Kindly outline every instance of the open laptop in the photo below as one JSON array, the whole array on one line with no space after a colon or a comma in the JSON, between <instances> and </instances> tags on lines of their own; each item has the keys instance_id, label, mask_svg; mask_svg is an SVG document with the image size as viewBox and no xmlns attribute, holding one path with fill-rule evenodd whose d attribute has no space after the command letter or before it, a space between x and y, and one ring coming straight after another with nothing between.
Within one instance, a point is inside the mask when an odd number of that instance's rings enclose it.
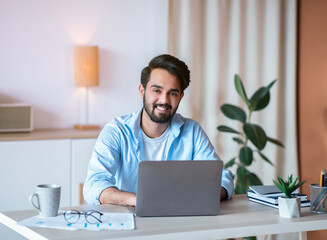
<instances>
[{"instance_id":1,"label":"open laptop","mask_svg":"<svg viewBox=\"0 0 327 240\"><path fill-rule=\"evenodd\" d=\"M219 211L220 202L221 180L223 164L221 160L210 161L204 160L202 161L144 161L139 163L137 189L137 198L135 210L135 214L140 217L161 216L186 216L209 215L217 215Z\"/></svg>"}]
</instances>

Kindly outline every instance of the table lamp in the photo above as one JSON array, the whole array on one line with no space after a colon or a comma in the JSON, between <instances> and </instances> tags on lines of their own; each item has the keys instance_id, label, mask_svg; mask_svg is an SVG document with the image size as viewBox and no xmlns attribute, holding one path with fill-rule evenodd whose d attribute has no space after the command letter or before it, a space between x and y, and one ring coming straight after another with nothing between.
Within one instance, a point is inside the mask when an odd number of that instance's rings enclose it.
<instances>
[{"instance_id":1,"label":"table lamp","mask_svg":"<svg viewBox=\"0 0 327 240\"><path fill-rule=\"evenodd\" d=\"M94 86L99 86L99 65L98 46L75 46L75 85L79 87L85 87L85 123L81 124L75 124L74 127L75 129L82 130L99 129L98 125L89 124L88 114L89 114L88 110L89 106L88 99L88 88Z\"/></svg>"}]
</instances>

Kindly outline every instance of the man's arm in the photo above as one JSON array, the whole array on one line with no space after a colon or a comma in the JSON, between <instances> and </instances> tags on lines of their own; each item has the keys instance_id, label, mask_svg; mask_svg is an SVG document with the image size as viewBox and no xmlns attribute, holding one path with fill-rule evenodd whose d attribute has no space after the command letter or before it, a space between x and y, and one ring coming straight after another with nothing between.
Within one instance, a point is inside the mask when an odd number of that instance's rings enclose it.
<instances>
[{"instance_id":1,"label":"man's arm","mask_svg":"<svg viewBox=\"0 0 327 240\"><path fill-rule=\"evenodd\" d=\"M114 124L107 124L102 130L95 144L90 161L88 167L87 176L85 181L83 190L84 198L88 204L100 204L100 194L106 189L112 187L116 187L116 182L115 175L118 168L120 164L120 138L119 133L116 128Z\"/></svg>"},{"instance_id":2,"label":"man's arm","mask_svg":"<svg viewBox=\"0 0 327 240\"><path fill-rule=\"evenodd\" d=\"M101 204L112 204L124 206L130 205L131 206L135 206L136 204L136 194L134 193L126 192L116 189L118 188L113 187L109 187L102 191L102 192L100 195L99 200Z\"/></svg>"}]
</instances>

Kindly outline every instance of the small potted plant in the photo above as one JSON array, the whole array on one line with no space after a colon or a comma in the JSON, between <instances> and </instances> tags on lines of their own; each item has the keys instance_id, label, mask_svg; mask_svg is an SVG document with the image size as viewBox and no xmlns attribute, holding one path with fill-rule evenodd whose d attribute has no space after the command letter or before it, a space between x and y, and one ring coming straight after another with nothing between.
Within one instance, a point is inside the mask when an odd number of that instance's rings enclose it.
<instances>
[{"instance_id":1,"label":"small potted plant","mask_svg":"<svg viewBox=\"0 0 327 240\"><path fill-rule=\"evenodd\" d=\"M304 184L306 180L301 182L297 183L298 179L298 177L293 180L293 176L291 175L290 175L287 180L288 181L284 181L279 175L278 178L278 182L277 182L273 180L274 184L286 195L278 198L279 212L279 216L284 217L291 218L300 217L301 203L301 199L292 194L294 191Z\"/></svg>"}]
</instances>

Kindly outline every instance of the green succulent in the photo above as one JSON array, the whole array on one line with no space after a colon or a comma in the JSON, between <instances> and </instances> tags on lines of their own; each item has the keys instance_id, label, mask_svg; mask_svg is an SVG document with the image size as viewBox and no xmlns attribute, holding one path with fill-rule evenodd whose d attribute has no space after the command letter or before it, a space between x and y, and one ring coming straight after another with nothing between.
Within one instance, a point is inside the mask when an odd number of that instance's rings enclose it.
<instances>
[{"instance_id":1,"label":"green succulent","mask_svg":"<svg viewBox=\"0 0 327 240\"><path fill-rule=\"evenodd\" d=\"M239 75L236 74L234 80L235 87L237 92L246 105L246 110L231 104L224 104L220 107L222 112L227 118L238 121L242 126L241 131L238 131L226 125L221 125L217 127L218 131L236 135L232 139L239 147L238 155L232 158L225 164L225 168L229 168L237 164L236 175L235 193L240 194L246 193L249 185L262 185L261 181L257 175L247 169L252 163L255 158L258 157L269 164L273 166L273 164L263 152L268 142L275 144L280 147L284 147L281 142L268 136L267 135L262 127L257 124L251 123L251 119L252 113L260 111L268 106L270 99L270 90L276 81L277 80L272 81L268 86L259 88L250 98L248 98L244 87Z\"/></svg>"},{"instance_id":2,"label":"green succulent","mask_svg":"<svg viewBox=\"0 0 327 240\"><path fill-rule=\"evenodd\" d=\"M306 182L306 180L305 180L301 182L297 183L298 179L298 177L296 177L293 181L293 177L294 176L290 175L287 180L283 180L279 175L278 178L278 182L277 182L273 180L274 184L284 193L287 198L291 198L292 197L292 193Z\"/></svg>"}]
</instances>

